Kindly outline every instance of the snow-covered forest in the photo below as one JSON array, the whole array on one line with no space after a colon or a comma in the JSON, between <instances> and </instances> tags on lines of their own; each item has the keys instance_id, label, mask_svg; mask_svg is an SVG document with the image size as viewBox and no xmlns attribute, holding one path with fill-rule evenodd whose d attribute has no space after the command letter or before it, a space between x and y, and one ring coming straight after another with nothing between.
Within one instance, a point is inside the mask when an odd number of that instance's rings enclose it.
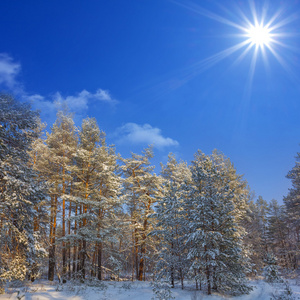
<instances>
[{"instance_id":1,"label":"snow-covered forest","mask_svg":"<svg viewBox=\"0 0 300 300\"><path fill-rule=\"evenodd\" d=\"M215 293L230 295L248 294L252 290L251 279L263 278L268 283L282 283L287 278L298 277L300 252L300 153L297 154L295 166L287 175L293 185L280 205L275 199L269 203L261 197L255 198L243 176L237 173L233 163L218 150L208 155L198 149L192 162L178 161L173 154L169 154L168 162L157 172L151 163L154 153L151 146L126 158L120 156L115 148L106 144L105 135L98 126L94 118L84 118L80 127L76 127L71 113L66 109L58 112L56 120L47 134L38 113L32 110L29 105L19 102L9 95L1 94L0 100L0 292L4 293L11 282L21 282L34 281L38 278L67 285L71 282L100 284L107 282L125 281L129 282L150 281L158 299L167 299L172 288L201 290L208 295Z\"/></svg>"}]
</instances>

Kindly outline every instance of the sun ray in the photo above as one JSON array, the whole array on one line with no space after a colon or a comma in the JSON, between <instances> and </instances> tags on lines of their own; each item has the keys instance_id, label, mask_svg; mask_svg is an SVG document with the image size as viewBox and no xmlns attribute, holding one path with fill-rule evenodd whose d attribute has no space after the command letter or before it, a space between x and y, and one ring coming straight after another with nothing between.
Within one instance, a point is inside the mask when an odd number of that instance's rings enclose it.
<instances>
[{"instance_id":1,"label":"sun ray","mask_svg":"<svg viewBox=\"0 0 300 300\"><path fill-rule=\"evenodd\" d=\"M276 20L280 15L282 12L281 10L277 10L277 11L269 20L266 25L266 26L271 27L271 26ZM273 30L272 28L271 30Z\"/></svg>"},{"instance_id":2,"label":"sun ray","mask_svg":"<svg viewBox=\"0 0 300 300\"><path fill-rule=\"evenodd\" d=\"M252 47L252 45L250 44L248 44L246 49L241 53L235 61L234 64L235 65L243 60L247 54L248 54Z\"/></svg>"},{"instance_id":3,"label":"sun ray","mask_svg":"<svg viewBox=\"0 0 300 300\"><path fill-rule=\"evenodd\" d=\"M285 26L294 21L298 19L298 15L296 13L292 15L291 15L280 21L276 23L272 26L271 25L270 30L272 30L273 31Z\"/></svg>"},{"instance_id":4,"label":"sun ray","mask_svg":"<svg viewBox=\"0 0 300 300\"><path fill-rule=\"evenodd\" d=\"M250 15L246 15L246 10L242 10L242 6L236 6L234 11L222 6L218 4L219 8L228 16L234 16L233 20L206 9L197 4L187 0L170 0L170 1L183 8L227 26L233 27L236 32L230 34L226 33L226 37L233 37L243 39L240 42L217 53L199 61L185 68L173 75L179 79L184 84L206 70L214 66L230 56L237 54L237 58L233 62L232 67L251 56L249 63L249 73L245 89L249 91L245 93L250 95L251 86L253 83L259 55L261 55L264 65L269 69L269 54L275 57L276 61L286 70L289 75L293 74L288 66L288 64L280 54L282 49L297 51L300 50L288 44L286 38L295 37L295 33L288 33L283 28L297 19L297 13L285 17L283 8L278 9L271 14L272 7L271 2L266 0L264 4L258 6L254 0L248 0ZM168 86L167 89L173 89ZM239 18L240 22L236 22Z\"/></svg>"},{"instance_id":5,"label":"sun ray","mask_svg":"<svg viewBox=\"0 0 300 300\"><path fill-rule=\"evenodd\" d=\"M197 13L213 20L217 21L217 22L225 24L240 30L244 29L242 28L244 27L240 25L223 17L209 11L201 7L200 6L188 1L172 0L171 0L172 2L185 8L189 10Z\"/></svg>"},{"instance_id":6,"label":"sun ray","mask_svg":"<svg viewBox=\"0 0 300 300\"><path fill-rule=\"evenodd\" d=\"M269 51L271 52L276 59L287 72L289 75L294 76L294 72L292 72L292 71L289 67L285 60L284 61L283 57L278 54L272 47L268 46Z\"/></svg>"},{"instance_id":7,"label":"sun ray","mask_svg":"<svg viewBox=\"0 0 300 300\"><path fill-rule=\"evenodd\" d=\"M155 93L154 101L159 101L163 96L183 86L195 78L202 73L215 66L222 61L231 56L237 55L227 70L232 69L238 64L244 61L249 64L249 70L241 103L244 109L248 109L246 103L250 102L251 91L259 56L270 74L270 57L274 58L292 78L297 81L297 77L288 64L288 63L281 55L283 50L291 50L299 53L299 49L287 43L287 38L296 37L295 33L286 31L284 27L285 26L296 20L296 13L284 18L284 9L279 9L271 14L268 9L271 8L271 0L263 8L262 12L255 5L253 0L248 0L250 11L249 17L246 13L247 9L242 10L243 6L233 6L234 10L225 8L221 4L217 3L219 8L225 13L225 16L219 15L217 13L211 12L192 2L187 0L168 0L179 6L190 11L225 25L234 28L231 34L226 33L223 37L239 39L239 42L206 58L182 68L164 75L146 84L143 88L147 86L151 88L151 92ZM249 36L249 29L256 26L266 28L268 32L268 42L253 42ZM233 21L227 18L226 16L233 16Z\"/></svg>"},{"instance_id":8,"label":"sun ray","mask_svg":"<svg viewBox=\"0 0 300 300\"><path fill-rule=\"evenodd\" d=\"M173 2L183 7L206 17L235 28L241 31L241 34L234 34L237 36L241 36L247 38L247 43L251 44L256 47L255 54L257 56L258 47L261 51L264 51L264 57L266 57L265 46L271 46L271 44L277 44L283 47L285 44L279 41L278 38L288 36L284 33L276 33L277 30L294 21L298 18L296 13L281 20L279 19L283 12L283 9L278 9L267 21L267 12L269 9L270 3L265 1L260 17L259 16L254 0L248 0L252 19L252 22L239 7L237 9L240 15L246 24L247 25L241 25L215 13L209 11L196 4L189 1L177 0L170 0ZM221 60L223 51L207 59L209 60L217 56L217 61ZM224 58L228 55L230 55L230 50L224 50L225 52ZM226 12L226 7L222 9ZM246 52L249 51L248 47ZM240 56L244 57L245 55Z\"/></svg>"},{"instance_id":9,"label":"sun ray","mask_svg":"<svg viewBox=\"0 0 300 300\"><path fill-rule=\"evenodd\" d=\"M273 39L272 42L272 44L281 46L283 48L288 49L295 52L299 52L299 49L290 45L284 43L276 39Z\"/></svg>"},{"instance_id":10,"label":"sun ray","mask_svg":"<svg viewBox=\"0 0 300 300\"><path fill-rule=\"evenodd\" d=\"M231 55L242 48L247 44L247 41L244 41L238 44L221 51L203 60L199 63L201 65L210 67L227 57Z\"/></svg>"},{"instance_id":11,"label":"sun ray","mask_svg":"<svg viewBox=\"0 0 300 300\"><path fill-rule=\"evenodd\" d=\"M253 20L254 21L253 25L256 26L258 25L258 19L256 9L255 4L253 0L251 0L249 1L250 9L252 14Z\"/></svg>"},{"instance_id":12,"label":"sun ray","mask_svg":"<svg viewBox=\"0 0 300 300\"><path fill-rule=\"evenodd\" d=\"M266 47L262 47L261 49L262 57L263 55L263 60L265 64L265 66L268 62L268 59L266 49Z\"/></svg>"},{"instance_id":13,"label":"sun ray","mask_svg":"<svg viewBox=\"0 0 300 300\"><path fill-rule=\"evenodd\" d=\"M246 121L247 115L248 110L251 97L253 80L254 76L258 52L256 47L253 54L253 55L251 59L250 67L247 78L246 83L244 90L243 99L240 104L241 110L240 119L238 122L238 127L243 126L245 121Z\"/></svg>"},{"instance_id":14,"label":"sun ray","mask_svg":"<svg viewBox=\"0 0 300 300\"><path fill-rule=\"evenodd\" d=\"M180 72L180 78L181 78L186 81L191 79L199 75L199 74L212 67L225 58L229 56L243 48L246 44L248 42L245 41L226 49L215 54L190 66L184 70Z\"/></svg>"},{"instance_id":15,"label":"sun ray","mask_svg":"<svg viewBox=\"0 0 300 300\"><path fill-rule=\"evenodd\" d=\"M253 22L250 21L249 17L247 17L245 13L241 10L242 9L238 7L237 9L238 13L240 16L242 20L244 20L245 25L241 26L242 27L241 30L243 32L249 27L253 25Z\"/></svg>"},{"instance_id":16,"label":"sun ray","mask_svg":"<svg viewBox=\"0 0 300 300\"><path fill-rule=\"evenodd\" d=\"M181 86L191 80L197 76L201 73L212 67L221 61L225 58L242 49L247 43L247 41L243 41L238 44L221 51L209 57L204 59L181 70L172 74L172 77L179 78L180 82L184 82L178 86ZM159 91L159 95L156 97L160 97L177 88L173 86L170 87L169 83L169 79L165 80L165 79L155 84L155 89Z\"/></svg>"},{"instance_id":17,"label":"sun ray","mask_svg":"<svg viewBox=\"0 0 300 300\"><path fill-rule=\"evenodd\" d=\"M263 7L262 9L261 20L262 23L265 23L265 21L267 18L267 12L269 9L269 2L266 2Z\"/></svg>"}]
</instances>

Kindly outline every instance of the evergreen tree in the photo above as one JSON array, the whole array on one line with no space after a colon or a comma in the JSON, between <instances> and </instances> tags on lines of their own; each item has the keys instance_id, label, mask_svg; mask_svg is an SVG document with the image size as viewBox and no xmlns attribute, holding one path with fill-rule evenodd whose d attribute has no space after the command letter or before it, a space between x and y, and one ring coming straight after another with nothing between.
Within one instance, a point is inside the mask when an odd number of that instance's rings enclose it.
<instances>
[{"instance_id":1,"label":"evergreen tree","mask_svg":"<svg viewBox=\"0 0 300 300\"><path fill-rule=\"evenodd\" d=\"M299 266L300 258L300 153L297 153L295 166L288 173L286 177L292 181L292 187L289 191L288 196L284 197L284 201L286 208L287 215L287 219L289 222L291 231L290 232L291 248L290 255L294 257L292 259L292 263L291 267L296 270Z\"/></svg>"},{"instance_id":2,"label":"evergreen tree","mask_svg":"<svg viewBox=\"0 0 300 300\"><path fill-rule=\"evenodd\" d=\"M91 274L97 274L97 279L102 280L103 256L104 247L107 257L107 261L114 262L118 261L118 253L111 247L105 247L106 245L115 243L118 231L118 214L121 209L121 205L119 197L120 189L120 180L116 173L118 167L116 163L116 156L112 148L106 146L105 135L100 130L95 119L88 118L83 121L81 130L79 133L79 146L75 156L76 165L74 169L76 177L76 181L74 185L74 197L70 197L75 206L75 210L78 211L76 218L76 232L68 237L79 242L78 254L79 258L77 269L81 278L84 279L86 274L86 259L88 256L88 243L94 245L92 265L93 270ZM95 270L96 264L98 268Z\"/></svg>"},{"instance_id":3,"label":"evergreen tree","mask_svg":"<svg viewBox=\"0 0 300 300\"><path fill-rule=\"evenodd\" d=\"M289 221L286 213L285 206L278 204L276 200L272 200L269 206L268 224L267 233L269 249L271 249L279 260L278 263L283 266L287 269L291 269L293 267L295 256L293 250L293 245L290 240L289 235L290 229L293 230L293 229L289 227Z\"/></svg>"},{"instance_id":4,"label":"evergreen tree","mask_svg":"<svg viewBox=\"0 0 300 300\"><path fill-rule=\"evenodd\" d=\"M208 295L215 289L221 291L229 291L232 293L245 293L249 291L249 287L246 285L245 278L246 266L242 251L242 237L240 234L241 230L235 218L237 214L233 199L234 199L234 191L230 189L222 162L214 161L213 157L206 156L202 152L198 151L191 166L192 178L192 184L188 189L189 196L185 203L184 210L188 212L188 218L189 232L187 236L187 241L189 249L188 258L191 259L193 268L205 273L207 285Z\"/></svg>"},{"instance_id":5,"label":"evergreen tree","mask_svg":"<svg viewBox=\"0 0 300 300\"><path fill-rule=\"evenodd\" d=\"M71 193L73 177L72 172L73 172L74 156L76 151L77 143L76 127L75 127L72 114L68 113L66 110L57 112L57 118L52 128L45 141L46 146L39 144L36 150L38 151L39 158L36 163L36 167L39 171L40 177L44 179L48 186L49 204L50 208L49 225L49 258L48 279L53 281L55 272L56 262L57 229L58 225L57 222L59 216L61 219L61 235L64 238L66 234L66 202L67 196ZM64 279L68 269L67 262L67 248L64 239L62 239L62 272ZM61 206L61 217L58 214Z\"/></svg>"},{"instance_id":6,"label":"evergreen tree","mask_svg":"<svg viewBox=\"0 0 300 300\"><path fill-rule=\"evenodd\" d=\"M2 94L0 97L0 199L0 280L24 279L26 274L30 275L31 271L37 263L37 258L44 252L38 241L37 236L34 232L33 222L32 221L36 215L34 207L38 206L40 202L44 197L44 187L37 182L37 175L29 166L30 157L28 153L34 140L37 138L38 114L30 109L30 106L17 102L13 97Z\"/></svg>"},{"instance_id":7,"label":"evergreen tree","mask_svg":"<svg viewBox=\"0 0 300 300\"><path fill-rule=\"evenodd\" d=\"M249 216L247 220L246 226L247 230L247 236L245 237L245 241L248 245L252 251L250 256L253 267L252 270L254 274L260 274L263 270L265 257L269 250L268 247L269 244L268 239L268 221L269 205L260 195L256 201L256 202L252 201L250 202L249 211Z\"/></svg>"},{"instance_id":8,"label":"evergreen tree","mask_svg":"<svg viewBox=\"0 0 300 300\"><path fill-rule=\"evenodd\" d=\"M36 180L37 184L44 187L45 196L42 201L40 201L34 205L34 208L36 213L33 220L34 233L38 238L39 242L43 248L47 249L48 245L48 239L47 235L48 227L47 229L48 221L48 203L47 199L48 187L37 166L39 165L36 161L40 159L41 153L46 146L42 137L45 125L38 117L37 122L37 127L34 129L38 137L33 141L31 145L31 149L28 153L30 157L29 166L36 174ZM46 256L46 252L44 256L39 256L39 260L36 261L32 266L30 275L30 279L33 281L36 277L40 275L40 267L44 264Z\"/></svg>"},{"instance_id":9,"label":"evergreen tree","mask_svg":"<svg viewBox=\"0 0 300 300\"><path fill-rule=\"evenodd\" d=\"M278 269L277 263L277 259L273 253L269 252L270 253L267 253L264 261L265 263L264 272L265 280L270 283L280 282L279 270Z\"/></svg>"},{"instance_id":10,"label":"evergreen tree","mask_svg":"<svg viewBox=\"0 0 300 300\"><path fill-rule=\"evenodd\" d=\"M163 195L160 201L158 202L154 216L157 221L155 228L151 234L158 237L159 241L159 250L157 267L158 273L158 278L167 278L170 282L173 288L175 285L175 279L179 278L181 282L181 286L183 289L183 281L187 274L189 268L189 264L186 256L185 241L185 237L186 229L184 225L185 213L183 209L183 200L182 185L190 182L191 176L190 171L185 162L178 163L173 155L169 153L169 158L166 166L162 165L162 174L164 181Z\"/></svg>"},{"instance_id":11,"label":"evergreen tree","mask_svg":"<svg viewBox=\"0 0 300 300\"><path fill-rule=\"evenodd\" d=\"M31 149L28 153L30 158L29 166L34 170L37 175L37 182L41 184L45 183L45 179L43 178L41 173L38 168L39 164L38 162L41 158L42 153L44 152L46 147L44 139L42 138L43 132L46 126L38 117L37 122L37 126L35 130L37 137L31 144ZM44 201L40 201L35 207L36 213L34 220L34 231L37 232L45 237L46 232L47 214L47 201L45 198ZM45 187L46 189L46 184Z\"/></svg>"},{"instance_id":12,"label":"evergreen tree","mask_svg":"<svg viewBox=\"0 0 300 300\"><path fill-rule=\"evenodd\" d=\"M132 153L132 157L128 159L123 159L124 165L121 166L124 178L123 184L124 188L124 197L129 212L132 232L132 278L134 273L138 280L145 280L146 265L145 261L147 252L149 252L150 240L149 233L153 230L149 219L153 212L153 205L160 198L161 194L162 179L153 172L154 167L150 166L150 160L153 156L152 148L146 148L142 155L139 155Z\"/></svg>"}]
</instances>

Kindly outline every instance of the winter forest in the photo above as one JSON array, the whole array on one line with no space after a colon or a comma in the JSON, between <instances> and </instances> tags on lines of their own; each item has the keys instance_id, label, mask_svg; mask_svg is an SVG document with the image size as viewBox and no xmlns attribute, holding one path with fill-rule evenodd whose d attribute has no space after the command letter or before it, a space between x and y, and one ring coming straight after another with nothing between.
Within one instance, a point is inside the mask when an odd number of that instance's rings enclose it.
<instances>
[{"instance_id":1,"label":"winter forest","mask_svg":"<svg viewBox=\"0 0 300 300\"><path fill-rule=\"evenodd\" d=\"M261 197L256 198L242 175L238 174L233 163L217 149L208 155L198 150L191 162L180 161L170 152L167 162L157 171L151 163L154 153L151 146L126 158L120 156L115 148L106 144L105 134L98 126L95 118L84 118L80 127L75 126L74 117L67 108L58 111L55 123L45 133L45 126L38 113L25 104L3 93L0 97L0 275L1 293L12 282L34 281L40 278L63 285L72 282L100 284L110 281L134 282L145 281L152 282L158 299L171 299L172 288L187 289L186 285L209 295L217 292L224 295L238 295L247 294L252 291L251 279L260 278L268 282L280 282L299 273L300 243L300 153L296 157L295 167L286 175L291 181L292 187L284 199L273 200L269 203ZM158 293L164 288L165 297Z\"/></svg>"}]
</instances>

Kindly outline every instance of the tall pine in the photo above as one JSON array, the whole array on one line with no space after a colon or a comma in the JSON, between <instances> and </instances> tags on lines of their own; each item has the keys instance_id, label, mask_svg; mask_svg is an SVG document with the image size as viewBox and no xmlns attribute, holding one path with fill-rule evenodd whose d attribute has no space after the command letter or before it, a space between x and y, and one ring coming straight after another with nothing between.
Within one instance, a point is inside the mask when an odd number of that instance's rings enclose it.
<instances>
[{"instance_id":1,"label":"tall pine","mask_svg":"<svg viewBox=\"0 0 300 300\"><path fill-rule=\"evenodd\" d=\"M0 281L17 279L22 280L27 274L30 275L32 270L36 264L38 256L42 253L42 249L38 241L38 234L34 232L33 220L37 214L35 208L45 198L43 186L37 182L37 175L30 167L30 157L28 153L31 149L32 144L37 137L38 118L38 114L31 110L30 106L20 103L10 96L2 94L0 97L0 203Z\"/></svg>"},{"instance_id":2,"label":"tall pine","mask_svg":"<svg viewBox=\"0 0 300 300\"><path fill-rule=\"evenodd\" d=\"M246 269L242 249L242 241L241 230L236 219L236 214L234 200L234 191L231 190L222 163L214 160L214 156L207 156L199 151L196 154L191 166L192 178L192 183L188 191L188 196L184 208L186 212L187 210L189 231L187 241L189 248L188 258L192 261L192 266L205 274L207 287L207 293L211 295L212 289L224 292L227 291L231 293L245 293L249 291L245 278Z\"/></svg>"},{"instance_id":3,"label":"tall pine","mask_svg":"<svg viewBox=\"0 0 300 300\"><path fill-rule=\"evenodd\" d=\"M170 154L166 165L162 165L162 175L164 179L163 192L162 198L157 203L154 216L157 222L151 235L157 236L159 241L158 247L157 272L158 278L167 278L170 282L171 286L175 287L175 279L180 278L181 286L183 289L183 282L187 275L189 268L189 262L186 255L185 238L186 231L185 222L185 217L186 213L183 209L184 194L182 192L183 185L189 183L191 179L190 171L186 163L182 162L178 163L176 160L174 155Z\"/></svg>"},{"instance_id":4,"label":"tall pine","mask_svg":"<svg viewBox=\"0 0 300 300\"><path fill-rule=\"evenodd\" d=\"M131 223L132 239L132 278L134 277L140 281L145 280L146 264L147 254L149 254L151 250L151 238L149 234L152 230L152 225L150 221L150 217L153 212L154 203L160 198L161 194L162 179L153 172L154 167L150 165L150 160L154 155L151 147L144 150L143 155L139 155L132 153L132 157L127 159L123 159L123 165L121 166L124 178L123 185L124 198L128 210L130 223Z\"/></svg>"}]
</instances>

